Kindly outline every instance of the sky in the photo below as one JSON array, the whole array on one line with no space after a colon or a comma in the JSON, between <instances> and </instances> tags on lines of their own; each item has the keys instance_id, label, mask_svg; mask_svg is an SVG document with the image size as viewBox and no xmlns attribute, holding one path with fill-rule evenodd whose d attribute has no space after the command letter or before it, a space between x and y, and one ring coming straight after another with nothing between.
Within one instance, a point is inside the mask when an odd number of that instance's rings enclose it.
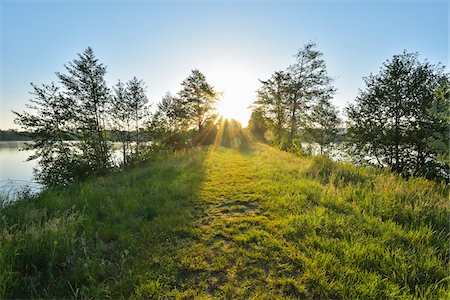
<instances>
[{"instance_id":1,"label":"sky","mask_svg":"<svg viewBox=\"0 0 450 300\"><path fill-rule=\"evenodd\" d=\"M216 89L224 93L218 109L225 117L238 119L245 127L251 112L248 107L255 99L255 92L260 85L258 79L267 79L275 71L284 69L294 62L294 55L306 42L313 41L324 55L329 75L335 78L336 94L333 101L342 111L358 95L358 89L364 88L363 76L378 72L384 61L405 50L419 53L421 59L445 65L448 72L449 54L449 3L445 0L408 1L404 0L378 1L374 0L262 1L219 1L146 1L64 0L42 1L0 0L0 129L19 128L13 122L14 116L10 110L23 111L32 95L30 83L46 84L57 80L55 72L65 72L64 66L90 45L97 56L108 68L107 81L111 87L119 80L126 81L135 76L145 81L150 102L157 104L166 92L177 93L184 78L195 68L199 69Z\"/></svg>"}]
</instances>

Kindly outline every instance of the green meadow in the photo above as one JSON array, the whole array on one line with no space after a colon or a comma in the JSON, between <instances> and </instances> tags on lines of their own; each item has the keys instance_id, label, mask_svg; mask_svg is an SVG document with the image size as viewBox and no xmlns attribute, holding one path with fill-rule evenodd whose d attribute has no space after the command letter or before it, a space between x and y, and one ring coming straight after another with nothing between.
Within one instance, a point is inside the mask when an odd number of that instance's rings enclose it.
<instances>
[{"instance_id":1,"label":"green meadow","mask_svg":"<svg viewBox=\"0 0 450 300\"><path fill-rule=\"evenodd\" d=\"M74 185L61 190L46 190L37 197L27 197L0 209L0 298L118 298L147 299L151 298L302 299L449 299L448 189L445 185L419 178L406 180L390 172L335 162L325 157L299 157L259 143L229 147L206 147L154 156L146 165Z\"/></svg>"}]
</instances>

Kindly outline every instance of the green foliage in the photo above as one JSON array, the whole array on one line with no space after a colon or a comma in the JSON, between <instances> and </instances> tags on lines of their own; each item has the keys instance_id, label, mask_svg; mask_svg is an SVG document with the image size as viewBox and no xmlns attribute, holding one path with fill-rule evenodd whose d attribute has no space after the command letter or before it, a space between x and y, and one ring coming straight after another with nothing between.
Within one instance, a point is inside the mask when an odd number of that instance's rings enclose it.
<instances>
[{"instance_id":1,"label":"green foliage","mask_svg":"<svg viewBox=\"0 0 450 300\"><path fill-rule=\"evenodd\" d=\"M151 137L158 147L164 149L169 148L177 150L191 146L213 144L217 130L215 108L219 95L210 84L206 81L206 77L198 70L192 70L192 72L182 83L182 88L176 97L167 93L158 105L155 113L149 123L148 130Z\"/></svg>"},{"instance_id":2,"label":"green foliage","mask_svg":"<svg viewBox=\"0 0 450 300\"><path fill-rule=\"evenodd\" d=\"M140 133L144 122L146 122L149 115L149 108L148 99L145 93L145 83L135 77L126 83L126 87L120 80L113 89L114 94L112 95L111 104L109 108L114 130L115 130L119 140L122 145L121 149L122 155L122 165L128 166L142 162L146 146L141 144L144 139L144 135Z\"/></svg>"},{"instance_id":3,"label":"green foliage","mask_svg":"<svg viewBox=\"0 0 450 300\"><path fill-rule=\"evenodd\" d=\"M126 86L119 81L113 89L113 96L105 82L106 68L95 56L93 50L89 47L75 59L66 66L67 74L56 73L59 80L60 86L55 84L38 86L32 84L34 97L27 106L30 111L21 113L14 112L17 116L15 121L33 136L33 143L28 144L25 149L36 151L29 159L38 159L37 167L35 171L36 178L47 186L64 186L93 177L104 175L110 172L115 164L112 159L111 146L109 142L111 130L122 144L123 164L128 165L141 162L144 156L145 145L140 145L144 137L141 133L143 122L148 116L148 100L145 94L145 83L135 77L128 82Z\"/></svg>"},{"instance_id":4,"label":"green foliage","mask_svg":"<svg viewBox=\"0 0 450 300\"><path fill-rule=\"evenodd\" d=\"M194 69L188 77L181 83L182 87L179 94L181 109L184 113L184 122L186 122L188 128L196 128L199 133L204 127L206 123L216 120L216 116L214 113L216 103L218 99L218 94L210 84L206 81L206 77L198 70Z\"/></svg>"},{"instance_id":5,"label":"green foliage","mask_svg":"<svg viewBox=\"0 0 450 300\"><path fill-rule=\"evenodd\" d=\"M61 185L65 185L74 180L83 178L87 175L84 169L75 169L83 160L81 155L77 152L72 150L73 144L70 140L74 127L73 121L76 115L74 111L75 100L69 97L66 97L59 87L52 83L51 85L45 85L39 86L32 84L34 97L26 107L33 112L15 113L17 117L15 122L34 135L34 142L27 144L24 148L27 150L33 150L36 152L28 159L35 159L39 158L38 164L38 168L35 172L38 180L50 186Z\"/></svg>"},{"instance_id":6,"label":"green foliage","mask_svg":"<svg viewBox=\"0 0 450 300\"><path fill-rule=\"evenodd\" d=\"M183 119L186 117L180 103L180 99L167 93L157 105L156 111L153 115L148 127L151 138L159 147L164 148L181 149L187 145L187 129L184 125Z\"/></svg>"},{"instance_id":7,"label":"green foliage","mask_svg":"<svg viewBox=\"0 0 450 300\"><path fill-rule=\"evenodd\" d=\"M348 106L347 113L349 118L348 129L349 134L348 147L350 153L359 160L373 163L383 166L388 166L398 172L408 175L419 175L431 178L442 177L448 179L450 172L448 163L441 159L448 153L449 136L448 123L449 110L448 89L449 75L445 73L443 67L433 65L427 62L419 62L417 53L405 53L397 55L385 63L377 75L371 75L365 79L366 89L361 91L356 100L356 104Z\"/></svg>"},{"instance_id":8,"label":"green foliage","mask_svg":"<svg viewBox=\"0 0 450 300\"><path fill-rule=\"evenodd\" d=\"M291 78L289 86L289 91L292 95L289 99L290 119L290 140L294 139L298 133L298 128L306 122L305 116L311 102L314 102L330 98L335 93L335 89L332 85L333 79L328 76L325 62L323 58L323 53L316 49L316 44L313 42L309 42L295 54L296 62L287 68Z\"/></svg>"},{"instance_id":9,"label":"green foliage","mask_svg":"<svg viewBox=\"0 0 450 300\"><path fill-rule=\"evenodd\" d=\"M405 179L381 169L363 168L347 163L335 162L326 157L301 157L261 144L252 144L250 149L214 147L164 154L156 154L147 165L58 190L47 190L37 197L20 200L2 209L0 220L0 298L132 298L137 299L160 298L288 298L379 299L388 298L411 299L438 299L448 297L448 212L448 189L446 185L420 178Z\"/></svg>"},{"instance_id":10,"label":"green foliage","mask_svg":"<svg viewBox=\"0 0 450 300\"><path fill-rule=\"evenodd\" d=\"M131 119L134 129L135 134L132 141L135 141L134 153L131 154L134 161L138 160L142 153L140 148L141 140L144 138L140 135L140 131L141 125L145 121L149 114L149 108L148 99L145 93L145 84L143 80L139 80L135 77L127 82L127 106L130 111Z\"/></svg>"},{"instance_id":11,"label":"green foliage","mask_svg":"<svg viewBox=\"0 0 450 300\"><path fill-rule=\"evenodd\" d=\"M37 179L48 186L63 186L82 179L97 175L105 174L110 166L110 148L106 142L105 111L109 94L104 77L106 73L106 67L97 60L91 48L87 48L83 53L66 66L68 75L57 73L61 88L54 84L38 86L32 84L34 97L27 106L30 112L17 113L16 123L33 134L34 142L27 145L24 149L35 150L35 154L28 159L39 159L38 167L35 171Z\"/></svg>"},{"instance_id":12,"label":"green foliage","mask_svg":"<svg viewBox=\"0 0 450 300\"><path fill-rule=\"evenodd\" d=\"M278 144L278 147L282 150L301 156L306 154L305 153L301 144L301 140L298 138L295 139L290 141L285 138Z\"/></svg>"},{"instance_id":13,"label":"green foliage","mask_svg":"<svg viewBox=\"0 0 450 300\"><path fill-rule=\"evenodd\" d=\"M74 146L81 151L83 159L87 160L92 166L90 173L94 175L101 175L106 173L109 167L110 153L110 149L106 139L106 131L107 107L109 100L109 89L104 78L107 72L106 66L99 62L94 53L92 48L88 47L82 54L78 54L78 58L74 60L65 66L68 74L55 73L64 89L64 97L72 100L72 104L67 108L75 112L69 120L74 129L68 133L75 135L79 139L79 143Z\"/></svg>"},{"instance_id":14,"label":"green foliage","mask_svg":"<svg viewBox=\"0 0 450 300\"><path fill-rule=\"evenodd\" d=\"M338 113L332 106L329 100L335 91L332 85L332 78L327 75L326 66L322 53L316 49L316 43L307 43L295 56L296 62L288 67L286 71L277 71L266 81L260 80L262 85L257 92L257 98L253 104L253 111L260 120L264 120L268 128L272 131L274 136L272 143L284 145L292 143L297 144L294 140L300 138L300 129L310 129L308 133L311 141L319 143L321 149L335 141L335 132L339 122Z\"/></svg>"},{"instance_id":15,"label":"green foliage","mask_svg":"<svg viewBox=\"0 0 450 300\"><path fill-rule=\"evenodd\" d=\"M268 120L266 119L261 111L256 109L252 111L248 124L248 128L251 134L257 139L261 141L266 141L265 133L268 131Z\"/></svg>"},{"instance_id":16,"label":"green foliage","mask_svg":"<svg viewBox=\"0 0 450 300\"><path fill-rule=\"evenodd\" d=\"M115 132L117 136L117 140L122 144L122 160L124 165L128 164L129 157L131 153L131 129L133 124L131 124L132 120L133 107L130 104L128 91L124 83L119 80L118 82L112 89L113 92L111 100L111 105L109 108L109 112L112 118L112 127Z\"/></svg>"},{"instance_id":17,"label":"green foliage","mask_svg":"<svg viewBox=\"0 0 450 300\"><path fill-rule=\"evenodd\" d=\"M320 155L324 154L330 148L339 141L339 133L341 122L338 111L328 98L321 98L313 107L308 120L308 124L305 130L305 136L307 136L309 141L318 144L320 148Z\"/></svg>"},{"instance_id":18,"label":"green foliage","mask_svg":"<svg viewBox=\"0 0 450 300\"><path fill-rule=\"evenodd\" d=\"M432 133L430 130L430 136L425 138L426 148L427 150L435 155L434 166L430 166L426 168L425 172L435 171L442 166L447 166L447 172L450 164L450 153L449 149L450 139L449 129L450 123L450 79L447 77L441 77L433 93L434 97L430 108L427 109L425 116L427 122L432 124L433 128ZM441 174L427 174L431 177L436 177Z\"/></svg>"},{"instance_id":19,"label":"green foliage","mask_svg":"<svg viewBox=\"0 0 450 300\"><path fill-rule=\"evenodd\" d=\"M266 81L261 81L262 85L260 89L257 92L257 99L254 103L254 111L260 112L267 121L268 124L273 131L275 136L274 140L279 143L287 133L289 114L289 98L290 94L289 89L289 84L290 76L287 72L279 71L273 74L271 78Z\"/></svg>"}]
</instances>

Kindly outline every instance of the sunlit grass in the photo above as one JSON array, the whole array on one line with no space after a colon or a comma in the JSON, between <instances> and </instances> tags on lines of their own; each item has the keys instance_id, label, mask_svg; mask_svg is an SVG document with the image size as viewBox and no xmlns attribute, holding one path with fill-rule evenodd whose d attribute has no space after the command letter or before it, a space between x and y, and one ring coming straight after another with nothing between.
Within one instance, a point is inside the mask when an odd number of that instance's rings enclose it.
<instances>
[{"instance_id":1,"label":"sunlit grass","mask_svg":"<svg viewBox=\"0 0 450 300\"><path fill-rule=\"evenodd\" d=\"M223 120L215 146L155 157L149 165L75 186L63 191L46 191L38 198L24 200L2 211L0 245L0 297L113 298L181 298L185 297L254 298L321 298L325 299L354 298L415 298L432 299L448 297L448 191L446 187L423 179L404 180L387 172L334 162L324 157L298 157L252 141L243 131Z\"/></svg>"}]
</instances>

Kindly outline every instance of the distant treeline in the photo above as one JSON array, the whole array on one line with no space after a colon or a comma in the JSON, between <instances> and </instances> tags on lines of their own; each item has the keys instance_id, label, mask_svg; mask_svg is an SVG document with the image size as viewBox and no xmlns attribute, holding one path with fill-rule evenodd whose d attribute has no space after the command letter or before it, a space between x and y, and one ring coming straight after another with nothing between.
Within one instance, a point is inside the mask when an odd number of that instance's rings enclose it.
<instances>
[{"instance_id":1,"label":"distant treeline","mask_svg":"<svg viewBox=\"0 0 450 300\"><path fill-rule=\"evenodd\" d=\"M34 133L30 132L14 130L15 129L11 129L9 130L0 130L0 141L32 141L34 138ZM133 136L137 133L133 131L130 132L122 131L106 131L107 140L113 142L119 142L121 141L121 137L125 134L132 136ZM68 137L66 139L67 141L71 140L75 140L74 138Z\"/></svg>"},{"instance_id":2,"label":"distant treeline","mask_svg":"<svg viewBox=\"0 0 450 300\"><path fill-rule=\"evenodd\" d=\"M14 130L0 130L0 141L28 141L32 140L32 134L26 132Z\"/></svg>"}]
</instances>

